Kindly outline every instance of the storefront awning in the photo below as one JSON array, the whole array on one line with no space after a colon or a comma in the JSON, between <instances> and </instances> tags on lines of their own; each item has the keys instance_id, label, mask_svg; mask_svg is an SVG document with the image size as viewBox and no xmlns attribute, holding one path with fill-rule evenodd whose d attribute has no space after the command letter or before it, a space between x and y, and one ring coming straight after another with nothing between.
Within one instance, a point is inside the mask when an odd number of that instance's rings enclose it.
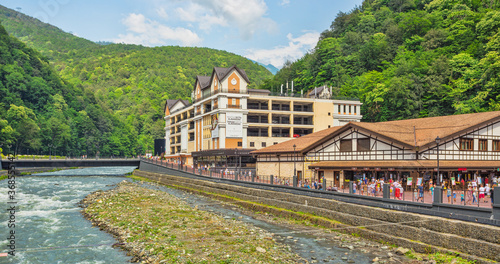
<instances>
[{"instance_id":1,"label":"storefront awning","mask_svg":"<svg viewBox=\"0 0 500 264\"><path fill-rule=\"evenodd\" d=\"M309 165L309 169L331 169L354 170L362 170L366 169L375 170L389 170L428 169L434 170L433 169L437 168L437 160L384 160L380 161L325 161L314 163ZM500 168L500 161L458 161L440 160L439 165L440 169L447 170L488 170L496 170Z\"/></svg>"}]
</instances>

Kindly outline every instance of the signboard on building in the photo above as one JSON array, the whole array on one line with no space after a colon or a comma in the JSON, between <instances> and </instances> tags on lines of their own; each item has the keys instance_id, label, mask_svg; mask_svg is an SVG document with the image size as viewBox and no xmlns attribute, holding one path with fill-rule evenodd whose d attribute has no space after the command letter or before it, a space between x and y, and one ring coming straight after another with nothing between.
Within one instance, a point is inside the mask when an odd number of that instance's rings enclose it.
<instances>
[{"instance_id":1,"label":"signboard on building","mask_svg":"<svg viewBox=\"0 0 500 264\"><path fill-rule=\"evenodd\" d=\"M214 138L218 138L219 136L219 115L218 113L211 116L211 137Z\"/></svg>"},{"instance_id":2,"label":"signboard on building","mask_svg":"<svg viewBox=\"0 0 500 264\"><path fill-rule=\"evenodd\" d=\"M242 113L226 113L226 137L229 138L242 138L243 136L243 124L242 126L243 117Z\"/></svg>"}]
</instances>

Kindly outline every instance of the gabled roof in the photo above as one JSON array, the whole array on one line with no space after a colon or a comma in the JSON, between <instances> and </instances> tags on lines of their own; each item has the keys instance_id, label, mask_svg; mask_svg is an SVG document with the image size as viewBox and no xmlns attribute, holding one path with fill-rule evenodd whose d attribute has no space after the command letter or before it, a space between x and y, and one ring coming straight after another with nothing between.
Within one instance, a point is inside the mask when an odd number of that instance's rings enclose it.
<instances>
[{"instance_id":1,"label":"gabled roof","mask_svg":"<svg viewBox=\"0 0 500 264\"><path fill-rule=\"evenodd\" d=\"M364 122L351 122L343 126L338 127L334 127L310 134L300 138L294 139L278 144L252 152L252 154L293 153L293 146L295 143L297 153L305 153L318 146L328 141L346 131L353 128L375 137L379 137L388 141L393 141L409 148L421 151L436 146L435 139L439 136L442 142L470 132L475 129L480 128L494 122L500 122L500 111L488 112L447 116L433 117L414 119L383 122L372 123Z\"/></svg>"},{"instance_id":2,"label":"gabled roof","mask_svg":"<svg viewBox=\"0 0 500 264\"><path fill-rule=\"evenodd\" d=\"M211 77L209 76L204 76L198 75L196 78L197 82L195 82L195 90L196 88L196 83L199 82L200 84L201 90L203 90L209 87L210 87L211 81Z\"/></svg>"},{"instance_id":3,"label":"gabled roof","mask_svg":"<svg viewBox=\"0 0 500 264\"><path fill-rule=\"evenodd\" d=\"M329 88L325 85L323 86L314 88L308 95L309 96L315 95L315 94L319 95L324 89Z\"/></svg>"},{"instance_id":4,"label":"gabled roof","mask_svg":"<svg viewBox=\"0 0 500 264\"><path fill-rule=\"evenodd\" d=\"M330 135L335 133L335 132L343 127L337 126L323 130L297 138L291 139L287 141L274 145L254 151L253 150L252 154L268 154L291 153L301 153L305 150L314 145L319 141ZM293 145L296 145L295 152L294 151Z\"/></svg>"},{"instance_id":5,"label":"gabled roof","mask_svg":"<svg viewBox=\"0 0 500 264\"><path fill-rule=\"evenodd\" d=\"M175 99L167 99L165 105L164 110L163 112L165 113L168 106L168 109L171 109L176 103L179 102L183 103L185 107L186 106L189 105L189 100Z\"/></svg>"},{"instance_id":6,"label":"gabled roof","mask_svg":"<svg viewBox=\"0 0 500 264\"><path fill-rule=\"evenodd\" d=\"M374 132L374 133L399 142L405 145L417 148L421 150L436 144L435 139L439 136L443 141L465 133L475 128L483 126L494 121L500 120L500 111L488 112L447 116L432 117L404 120L393 121L373 123L362 122L350 123L351 126Z\"/></svg>"},{"instance_id":7,"label":"gabled roof","mask_svg":"<svg viewBox=\"0 0 500 264\"><path fill-rule=\"evenodd\" d=\"M233 71L231 70L236 70L242 77L247 83L251 83L250 82L245 71L244 70L239 68L235 65L232 66L228 68L226 68L214 67L214 69L212 75L210 79L213 79L214 75L216 75L219 81L220 81L227 77L227 75Z\"/></svg>"}]
</instances>

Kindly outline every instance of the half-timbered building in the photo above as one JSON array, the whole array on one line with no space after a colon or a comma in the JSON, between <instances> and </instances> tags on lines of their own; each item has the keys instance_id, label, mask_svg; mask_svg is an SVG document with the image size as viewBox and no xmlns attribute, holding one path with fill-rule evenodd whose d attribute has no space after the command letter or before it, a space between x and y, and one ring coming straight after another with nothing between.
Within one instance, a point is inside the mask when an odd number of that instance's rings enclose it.
<instances>
[{"instance_id":1,"label":"half-timbered building","mask_svg":"<svg viewBox=\"0 0 500 264\"><path fill-rule=\"evenodd\" d=\"M257 173L278 175L282 177L289 177L295 174L300 178L319 179L323 177L339 186L344 184L346 180L365 178L379 178L404 180L409 177L431 179L440 182L444 179L469 180L480 178L484 180L496 174L500 169L500 111L490 112L373 123L362 122L350 123L340 127L335 127L252 152L257 158Z\"/></svg>"}]
</instances>

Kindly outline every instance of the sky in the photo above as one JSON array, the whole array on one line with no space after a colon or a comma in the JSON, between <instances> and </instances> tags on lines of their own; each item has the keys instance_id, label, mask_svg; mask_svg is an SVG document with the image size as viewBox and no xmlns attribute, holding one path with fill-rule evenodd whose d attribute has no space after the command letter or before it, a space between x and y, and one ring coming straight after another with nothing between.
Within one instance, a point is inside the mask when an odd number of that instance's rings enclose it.
<instances>
[{"instance_id":1,"label":"sky","mask_svg":"<svg viewBox=\"0 0 500 264\"><path fill-rule=\"evenodd\" d=\"M151 46L164 46L168 45L212 48L231 52L265 64L271 64L280 69L287 60L294 62L315 47L321 32L329 28L336 15L341 11L346 12L361 4L363 0L155 0L0 0L0 4L58 27L63 30L92 41L103 41Z\"/></svg>"}]
</instances>

